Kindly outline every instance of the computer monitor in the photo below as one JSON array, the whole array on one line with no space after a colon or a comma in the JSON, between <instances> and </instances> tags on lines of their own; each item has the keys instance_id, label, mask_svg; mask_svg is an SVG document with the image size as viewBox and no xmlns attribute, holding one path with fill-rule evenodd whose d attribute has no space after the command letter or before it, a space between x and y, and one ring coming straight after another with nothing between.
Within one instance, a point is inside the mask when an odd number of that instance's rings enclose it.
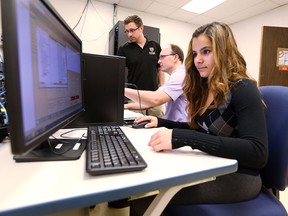
<instances>
[{"instance_id":1,"label":"computer monitor","mask_svg":"<svg viewBox=\"0 0 288 216\"><path fill-rule=\"evenodd\" d=\"M49 3L43 0L1 0L2 11L3 44L5 72L7 95L7 103L9 135L11 141L12 153L16 155L21 155L30 151L41 144L45 146L51 135L61 128L76 118L84 110L82 90L82 68L81 64L82 46L81 40L77 37L69 27ZM46 152L41 153L40 157L45 157L47 153L49 158L52 154ZM32 160L39 160L36 157Z\"/></svg>"},{"instance_id":2,"label":"computer monitor","mask_svg":"<svg viewBox=\"0 0 288 216\"><path fill-rule=\"evenodd\" d=\"M124 99L124 94L125 66L126 58L120 56L102 55L98 54L82 53L82 61L84 74L83 79L83 83L85 107L85 112L72 123L66 127L72 128L83 127L96 124L115 125L123 126L124 122L124 107L123 103Z\"/></svg>"}]
</instances>

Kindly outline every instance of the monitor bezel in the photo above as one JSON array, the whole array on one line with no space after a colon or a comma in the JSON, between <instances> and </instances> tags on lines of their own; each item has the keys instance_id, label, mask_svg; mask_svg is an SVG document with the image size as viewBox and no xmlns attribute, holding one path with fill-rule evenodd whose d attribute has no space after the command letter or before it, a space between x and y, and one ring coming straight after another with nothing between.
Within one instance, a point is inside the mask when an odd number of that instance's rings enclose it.
<instances>
[{"instance_id":1,"label":"monitor bezel","mask_svg":"<svg viewBox=\"0 0 288 216\"><path fill-rule=\"evenodd\" d=\"M80 45L81 82L82 102L82 107L69 117L46 131L40 135L27 142L25 140L22 118L22 107L20 89L19 69L18 46L16 20L16 0L1 0L3 40L3 46L5 74L5 86L7 93L7 109L9 121L8 126L9 136L11 144L11 150L14 155L21 155L29 152L47 140L53 133L67 125L76 119L84 110L83 80L82 51L82 42L80 39L68 25L51 4L45 0L39 0L61 24L75 39Z\"/></svg>"}]
</instances>

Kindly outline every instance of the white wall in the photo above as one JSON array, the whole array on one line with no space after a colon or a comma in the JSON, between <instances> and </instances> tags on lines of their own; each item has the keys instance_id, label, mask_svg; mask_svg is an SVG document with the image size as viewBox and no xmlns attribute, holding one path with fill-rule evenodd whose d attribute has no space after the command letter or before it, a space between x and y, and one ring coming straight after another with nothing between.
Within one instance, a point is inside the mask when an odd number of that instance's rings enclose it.
<instances>
[{"instance_id":1,"label":"white wall","mask_svg":"<svg viewBox=\"0 0 288 216\"><path fill-rule=\"evenodd\" d=\"M75 30L76 34L80 37L83 43L83 51L89 53L108 54L108 38L110 29L113 27L113 5L94 1L89 6L88 14L83 14L82 20L79 25ZM180 46L186 54L189 41L193 32L196 27L189 24L172 20L153 15L143 13L124 8L118 7L117 14L117 20L115 23L119 20L124 20L128 15L136 14L141 17L145 25L160 28L161 40L161 46L162 46L168 43L174 43ZM81 15L86 3L86 0L50 0L50 2L72 28L74 27Z\"/></svg>"},{"instance_id":2,"label":"white wall","mask_svg":"<svg viewBox=\"0 0 288 216\"><path fill-rule=\"evenodd\" d=\"M269 26L288 27L288 5L285 5L274 10L258 16L249 19L232 25L231 27L233 31L237 41L240 50L246 60L249 74L257 80L259 75L261 49L262 37L262 26Z\"/></svg>"}]
</instances>

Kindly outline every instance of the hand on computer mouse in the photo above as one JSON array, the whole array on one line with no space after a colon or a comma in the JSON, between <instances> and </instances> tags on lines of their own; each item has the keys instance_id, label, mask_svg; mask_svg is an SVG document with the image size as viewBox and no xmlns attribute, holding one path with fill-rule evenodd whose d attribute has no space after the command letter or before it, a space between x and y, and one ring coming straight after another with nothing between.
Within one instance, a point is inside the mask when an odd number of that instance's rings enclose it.
<instances>
[{"instance_id":1,"label":"hand on computer mouse","mask_svg":"<svg viewBox=\"0 0 288 216\"><path fill-rule=\"evenodd\" d=\"M132 124L132 128L137 128L135 129L141 128L145 128L145 125L151 122L147 120L148 121L144 121L137 123Z\"/></svg>"},{"instance_id":2,"label":"hand on computer mouse","mask_svg":"<svg viewBox=\"0 0 288 216\"><path fill-rule=\"evenodd\" d=\"M157 127L158 123L158 119L156 117L152 116L142 116L137 118L136 118L133 125L131 126L134 128L146 128Z\"/></svg>"}]
</instances>

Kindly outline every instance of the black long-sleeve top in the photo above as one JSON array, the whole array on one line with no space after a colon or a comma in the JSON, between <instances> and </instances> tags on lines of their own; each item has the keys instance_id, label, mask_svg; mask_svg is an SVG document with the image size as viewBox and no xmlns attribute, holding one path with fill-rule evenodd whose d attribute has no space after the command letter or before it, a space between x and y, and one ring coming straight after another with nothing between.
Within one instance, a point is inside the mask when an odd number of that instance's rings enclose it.
<instances>
[{"instance_id":1,"label":"black long-sleeve top","mask_svg":"<svg viewBox=\"0 0 288 216\"><path fill-rule=\"evenodd\" d=\"M158 127L166 127L172 129L172 149L189 146L193 149L197 149L213 155L237 160L239 165L238 172L253 174L258 174L260 169L266 164L268 155L268 142L264 108L258 88L254 83L246 79L241 79L234 84L229 93L226 101L223 101L222 104L215 109L207 109L205 113L197 117L197 122L200 128L196 130L191 129L187 123L175 122L158 118Z\"/></svg>"}]
</instances>

